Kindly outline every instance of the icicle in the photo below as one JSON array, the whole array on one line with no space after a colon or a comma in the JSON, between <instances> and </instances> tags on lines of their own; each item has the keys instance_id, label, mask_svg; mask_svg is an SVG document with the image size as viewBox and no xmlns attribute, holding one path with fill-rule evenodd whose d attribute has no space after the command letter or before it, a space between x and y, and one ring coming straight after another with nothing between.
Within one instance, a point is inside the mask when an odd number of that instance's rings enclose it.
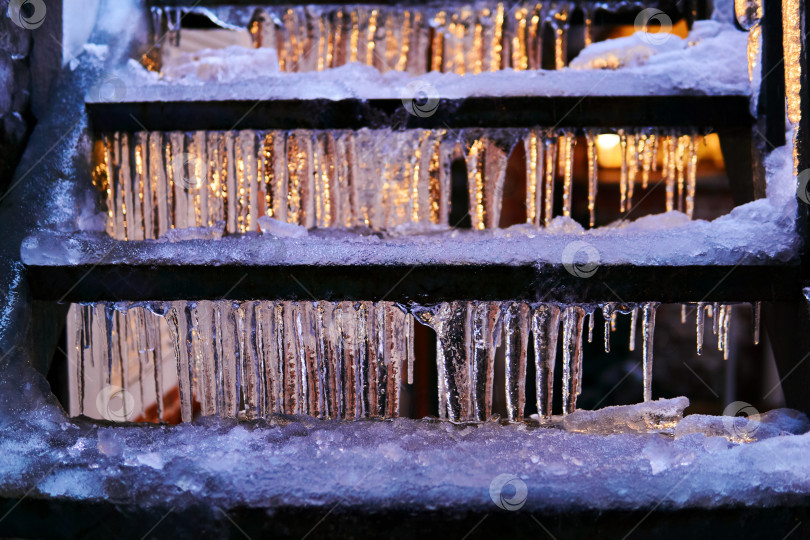
<instances>
[{"instance_id":1,"label":"icicle","mask_svg":"<svg viewBox=\"0 0 810 540\"><path fill-rule=\"evenodd\" d=\"M761 302L758 301L753 303L753 341L754 345L759 345L760 341L761 315Z\"/></svg>"},{"instance_id":2,"label":"icicle","mask_svg":"<svg viewBox=\"0 0 810 540\"><path fill-rule=\"evenodd\" d=\"M576 410L576 399L579 393L580 370L582 369L581 360L581 343L584 319L584 310L578 306L565 307L562 315L563 331L563 413L568 414Z\"/></svg>"},{"instance_id":3,"label":"icicle","mask_svg":"<svg viewBox=\"0 0 810 540\"><path fill-rule=\"evenodd\" d=\"M704 335L705 305L702 301L697 304L696 319L696 342L697 354L700 355L702 354L703 341Z\"/></svg>"},{"instance_id":4,"label":"icicle","mask_svg":"<svg viewBox=\"0 0 810 540\"><path fill-rule=\"evenodd\" d=\"M472 412L472 387L471 370L469 360L472 356L469 350L469 341L466 337L468 314L468 304L464 302L441 303L432 309L415 311L415 315L424 323L433 328L437 336L437 363L439 390L439 416L455 422L474 420Z\"/></svg>"},{"instance_id":5,"label":"icicle","mask_svg":"<svg viewBox=\"0 0 810 540\"><path fill-rule=\"evenodd\" d=\"M500 310L497 303L483 302L475 302L472 308L472 319L470 323L471 333L472 371L474 378L474 401L473 408L477 415L477 420L487 420L491 415L494 373L495 347L493 333Z\"/></svg>"},{"instance_id":6,"label":"icicle","mask_svg":"<svg viewBox=\"0 0 810 540\"><path fill-rule=\"evenodd\" d=\"M627 146L628 145L627 136L624 130L619 130L618 133L620 140L621 166L620 181L620 212L623 213L627 211L628 174L628 169Z\"/></svg>"},{"instance_id":7,"label":"icicle","mask_svg":"<svg viewBox=\"0 0 810 540\"><path fill-rule=\"evenodd\" d=\"M195 343L195 358L200 362L194 366L199 390L198 400L201 406L201 415L206 416L216 414L217 410L217 404L216 373L217 369L215 356L214 337L213 306L211 301L199 301L192 310L192 319L194 323Z\"/></svg>"},{"instance_id":8,"label":"icicle","mask_svg":"<svg viewBox=\"0 0 810 540\"><path fill-rule=\"evenodd\" d=\"M598 160L595 148L597 134L592 130L586 131L587 145L588 175L588 206L590 219L588 224L592 228L595 224L595 208L598 185L597 175L598 167Z\"/></svg>"},{"instance_id":9,"label":"icicle","mask_svg":"<svg viewBox=\"0 0 810 540\"><path fill-rule=\"evenodd\" d=\"M339 320L338 327L343 366L343 401L344 405L343 414L343 419L354 419L359 417L362 394L357 393L360 380L358 369L356 334L356 313L352 302L340 302L338 309Z\"/></svg>"},{"instance_id":10,"label":"icicle","mask_svg":"<svg viewBox=\"0 0 810 540\"><path fill-rule=\"evenodd\" d=\"M555 35L555 45L554 49L555 55L555 69L560 70L564 68L566 64L567 48L567 32L569 24L568 17L569 6L564 5L562 6L556 6L556 11L553 15L552 20L552 25Z\"/></svg>"},{"instance_id":11,"label":"icicle","mask_svg":"<svg viewBox=\"0 0 810 540\"><path fill-rule=\"evenodd\" d=\"M542 195L543 147L537 132L533 130L524 138L526 169L526 222L534 224L539 226L542 208Z\"/></svg>"},{"instance_id":12,"label":"icicle","mask_svg":"<svg viewBox=\"0 0 810 540\"><path fill-rule=\"evenodd\" d=\"M685 324L687 320L687 305L685 304L681 304L681 324Z\"/></svg>"},{"instance_id":13,"label":"icicle","mask_svg":"<svg viewBox=\"0 0 810 540\"><path fill-rule=\"evenodd\" d=\"M640 148L642 164L642 188L647 189L649 181L650 171L654 164L655 156L654 151L655 135L651 134L641 134L641 144Z\"/></svg>"},{"instance_id":14,"label":"icicle","mask_svg":"<svg viewBox=\"0 0 810 540\"><path fill-rule=\"evenodd\" d=\"M634 307L631 312L631 320L629 342L629 350L634 352L635 348L635 340L637 324L638 311L638 307Z\"/></svg>"},{"instance_id":15,"label":"icicle","mask_svg":"<svg viewBox=\"0 0 810 540\"><path fill-rule=\"evenodd\" d=\"M684 200L685 175L686 171L686 163L689 158L690 138L687 136L680 136L677 140L677 157L676 161L677 177L677 207L678 211L683 212L684 208L683 202Z\"/></svg>"},{"instance_id":16,"label":"icicle","mask_svg":"<svg viewBox=\"0 0 810 540\"><path fill-rule=\"evenodd\" d=\"M534 308L532 314L532 332L534 339L536 386L537 406L538 414L543 418L550 418L552 411L554 370L556 359L557 342L560 314L560 307L550 304L541 304Z\"/></svg>"},{"instance_id":17,"label":"icicle","mask_svg":"<svg viewBox=\"0 0 810 540\"><path fill-rule=\"evenodd\" d=\"M414 318L411 313L407 313L406 317L405 334L405 338L407 341L406 347L407 363L407 381L409 385L414 385L414 364L415 360L414 347Z\"/></svg>"},{"instance_id":18,"label":"icicle","mask_svg":"<svg viewBox=\"0 0 810 540\"><path fill-rule=\"evenodd\" d=\"M785 84L787 103L788 118L792 124L797 125L801 121L802 109L801 93L802 85L802 71L804 63L802 59L802 46L805 41L802 18L805 8L803 8L804 0L782 0L782 16Z\"/></svg>"},{"instance_id":19,"label":"icicle","mask_svg":"<svg viewBox=\"0 0 810 540\"><path fill-rule=\"evenodd\" d=\"M500 134L500 136L484 136L478 131L471 131L466 135L470 140L467 150L468 185L472 223L473 228L480 230L497 228L499 224L504 180L506 171L507 159L510 154L514 144L509 133Z\"/></svg>"},{"instance_id":20,"label":"icicle","mask_svg":"<svg viewBox=\"0 0 810 540\"><path fill-rule=\"evenodd\" d=\"M721 305L719 309L718 315L715 320L718 330L717 329L718 345L717 343L718 351L723 352L724 359L728 360L728 346L727 339L728 341L729 322L731 311L731 305Z\"/></svg>"},{"instance_id":21,"label":"icicle","mask_svg":"<svg viewBox=\"0 0 810 540\"><path fill-rule=\"evenodd\" d=\"M385 412L386 418L394 418L399 416L401 384L402 378L402 367L405 361L406 351L406 345L403 339L406 317L404 312L392 302L381 302L385 309L386 323L387 330L385 335L386 339L386 345L384 362L387 373L387 382L386 393L388 397Z\"/></svg>"},{"instance_id":22,"label":"icicle","mask_svg":"<svg viewBox=\"0 0 810 540\"><path fill-rule=\"evenodd\" d=\"M629 153L627 157L628 165L627 190L627 205L626 207L629 212L632 207L632 203L634 192L636 178L638 170L638 137L635 135L627 135L627 149Z\"/></svg>"},{"instance_id":23,"label":"icicle","mask_svg":"<svg viewBox=\"0 0 810 540\"><path fill-rule=\"evenodd\" d=\"M528 324L529 308L525 303L513 302L506 307L503 316L505 347L505 373L507 416L510 421L522 421L524 414L525 406L526 360L528 341Z\"/></svg>"},{"instance_id":24,"label":"icicle","mask_svg":"<svg viewBox=\"0 0 810 540\"><path fill-rule=\"evenodd\" d=\"M652 302L643 304L643 371L644 369L643 383L644 387L643 392L645 402L652 400L652 387L654 332L656 311L659 303Z\"/></svg>"},{"instance_id":25,"label":"icicle","mask_svg":"<svg viewBox=\"0 0 810 540\"><path fill-rule=\"evenodd\" d=\"M610 341L611 323L614 313L614 309L615 305L612 303L606 303L601 305L604 321L604 349L606 353L610 353Z\"/></svg>"},{"instance_id":26,"label":"icicle","mask_svg":"<svg viewBox=\"0 0 810 540\"><path fill-rule=\"evenodd\" d=\"M264 416L264 411L261 405L262 397L264 391L260 368L260 355L259 351L261 347L259 331L261 314L259 302L244 302L239 308L238 318L240 341L241 379L242 400L246 418L255 419Z\"/></svg>"},{"instance_id":27,"label":"icicle","mask_svg":"<svg viewBox=\"0 0 810 540\"><path fill-rule=\"evenodd\" d=\"M712 307L711 313L713 317L713 332L716 336L719 330L720 316L721 318L720 307L720 303L715 302Z\"/></svg>"},{"instance_id":28,"label":"icicle","mask_svg":"<svg viewBox=\"0 0 810 540\"><path fill-rule=\"evenodd\" d=\"M664 139L664 146L663 150L664 154L663 173L666 184L666 211L669 212L675 210L675 193L677 149L677 137L668 134Z\"/></svg>"},{"instance_id":29,"label":"icicle","mask_svg":"<svg viewBox=\"0 0 810 540\"><path fill-rule=\"evenodd\" d=\"M180 9L172 8L165 8L165 12L168 23L168 41L171 46L176 47L180 47L181 31L181 22L183 15Z\"/></svg>"},{"instance_id":30,"label":"icicle","mask_svg":"<svg viewBox=\"0 0 810 540\"><path fill-rule=\"evenodd\" d=\"M70 416L78 416L84 413L84 389L83 336L84 329L83 318L83 307L73 303L69 309L67 321L68 351L68 368L69 384L71 389L75 388L77 392L71 392L70 396L69 411Z\"/></svg>"},{"instance_id":31,"label":"icicle","mask_svg":"<svg viewBox=\"0 0 810 540\"><path fill-rule=\"evenodd\" d=\"M694 212L694 201L696 188L697 172L698 146L697 134L695 133L689 137L688 150L687 176L686 180L687 184L686 193L686 214L692 219Z\"/></svg>"},{"instance_id":32,"label":"icicle","mask_svg":"<svg viewBox=\"0 0 810 540\"><path fill-rule=\"evenodd\" d=\"M545 178L544 195L545 199L544 204L544 224L547 228L553 219L554 183L556 162L555 157L557 153L557 145L554 138L551 134L547 134L543 139L545 162L544 170Z\"/></svg>"},{"instance_id":33,"label":"icicle","mask_svg":"<svg viewBox=\"0 0 810 540\"><path fill-rule=\"evenodd\" d=\"M174 349L174 353L177 364L178 380L181 408L181 417L183 422L188 422L192 420L192 409L193 405L192 396L192 365L190 361L190 342L191 326L188 315L186 302L177 301L170 303L167 307L167 314L166 318L170 332Z\"/></svg>"},{"instance_id":34,"label":"icicle","mask_svg":"<svg viewBox=\"0 0 810 540\"><path fill-rule=\"evenodd\" d=\"M595 315L595 311L591 311L587 313L588 317L588 343L592 343L593 341L594 319Z\"/></svg>"},{"instance_id":35,"label":"icicle","mask_svg":"<svg viewBox=\"0 0 810 540\"><path fill-rule=\"evenodd\" d=\"M567 130L561 139L563 145L562 152L562 158L564 166L563 175L564 182L563 185L563 215L570 218L572 207L572 198L573 176L574 156L573 149L575 142L574 133Z\"/></svg>"}]
</instances>

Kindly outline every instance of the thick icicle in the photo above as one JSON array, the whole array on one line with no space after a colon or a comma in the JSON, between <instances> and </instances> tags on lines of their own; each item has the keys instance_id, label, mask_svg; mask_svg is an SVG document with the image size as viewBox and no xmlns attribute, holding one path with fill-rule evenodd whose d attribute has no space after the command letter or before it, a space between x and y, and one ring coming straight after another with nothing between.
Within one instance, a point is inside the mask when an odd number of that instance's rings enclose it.
<instances>
[{"instance_id":1,"label":"thick icicle","mask_svg":"<svg viewBox=\"0 0 810 540\"><path fill-rule=\"evenodd\" d=\"M643 383L643 394L645 402L652 400L652 384L654 335L656 311L659 303L654 302L650 302L643 305Z\"/></svg>"},{"instance_id":2,"label":"thick icicle","mask_svg":"<svg viewBox=\"0 0 810 540\"><path fill-rule=\"evenodd\" d=\"M563 334L563 414L568 414L576 410L576 400L579 393L580 371L582 367L582 345L581 341L582 337L585 311L579 306L570 306L565 308L562 314Z\"/></svg>"},{"instance_id":3,"label":"thick icicle","mask_svg":"<svg viewBox=\"0 0 810 540\"><path fill-rule=\"evenodd\" d=\"M472 371L474 378L474 397L473 410L478 420L487 420L491 415L491 410L494 374L495 345L493 333L500 311L497 303L483 302L474 302L472 308L470 325L471 335Z\"/></svg>"},{"instance_id":4,"label":"thick icicle","mask_svg":"<svg viewBox=\"0 0 810 540\"><path fill-rule=\"evenodd\" d=\"M705 309L705 304L702 302L698 302L696 310L696 342L697 354L701 356L702 352L704 333Z\"/></svg>"},{"instance_id":5,"label":"thick icicle","mask_svg":"<svg viewBox=\"0 0 810 540\"><path fill-rule=\"evenodd\" d=\"M523 419L525 407L526 361L528 341L529 308L527 304L519 302L511 302L504 308L503 319L505 350L505 376L507 416L510 421L519 421Z\"/></svg>"},{"instance_id":6,"label":"thick icicle","mask_svg":"<svg viewBox=\"0 0 810 540\"><path fill-rule=\"evenodd\" d=\"M475 420L472 409L471 376L469 341L465 336L469 316L468 311L469 305L465 302L443 303L431 309L420 310L414 313L421 321L433 328L437 336L437 363L439 390L439 407L440 417L453 421L464 421Z\"/></svg>"},{"instance_id":7,"label":"thick icicle","mask_svg":"<svg viewBox=\"0 0 810 540\"><path fill-rule=\"evenodd\" d=\"M542 138L536 130L532 130L524 139L524 143L526 167L526 222L534 224L539 226L542 212L543 174L543 147Z\"/></svg>"},{"instance_id":8,"label":"thick icicle","mask_svg":"<svg viewBox=\"0 0 810 540\"><path fill-rule=\"evenodd\" d=\"M192 367L190 350L191 326L188 315L186 303L181 301L171 302L167 307L167 313L166 317L171 335L178 372L178 381L180 397L182 421L189 423L192 419L193 408L192 391Z\"/></svg>"},{"instance_id":9,"label":"thick icicle","mask_svg":"<svg viewBox=\"0 0 810 540\"><path fill-rule=\"evenodd\" d=\"M542 418L549 418L552 413L554 369L556 360L557 341L560 315L560 307L550 304L541 304L534 307L532 314L532 332L534 340L536 384L537 407L538 413Z\"/></svg>"},{"instance_id":10,"label":"thick icicle","mask_svg":"<svg viewBox=\"0 0 810 540\"><path fill-rule=\"evenodd\" d=\"M801 96L802 84L802 71L804 64L802 60L802 46L806 39L805 31L802 20L806 7L803 0L782 0L782 15L785 84L788 118L792 124L799 124L802 114L802 100Z\"/></svg>"}]
</instances>

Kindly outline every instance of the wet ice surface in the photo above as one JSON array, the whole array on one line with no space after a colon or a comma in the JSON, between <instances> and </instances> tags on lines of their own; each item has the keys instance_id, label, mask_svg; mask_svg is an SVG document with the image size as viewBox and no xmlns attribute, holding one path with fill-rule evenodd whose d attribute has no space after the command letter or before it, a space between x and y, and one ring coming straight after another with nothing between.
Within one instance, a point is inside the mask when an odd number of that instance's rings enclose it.
<instances>
[{"instance_id":1,"label":"wet ice surface","mask_svg":"<svg viewBox=\"0 0 810 540\"><path fill-rule=\"evenodd\" d=\"M18 497L35 485L30 497L61 497L170 505L210 504L226 508L237 506L321 506L328 508L339 502L343 508L359 507L425 509L480 508L497 510L490 499L489 486L499 474L515 475L527 485L526 509L645 508L660 503L660 509L738 505L765 506L800 500L810 494L810 434L780 436L748 444L735 444L723 437L694 433L676 439L652 432L598 435L523 424L503 425L492 422L470 425L411 420L340 422L291 417L272 423L251 424L214 418L177 426L98 426L80 421L68 423L58 406L42 397L47 390L40 376L16 358L2 371L0 414L0 483L3 496ZM618 423L625 413L631 423L639 414L638 406L605 410ZM659 401L664 417L685 404L685 398ZM796 420L796 412L775 412L788 423Z\"/></svg>"},{"instance_id":2,"label":"wet ice surface","mask_svg":"<svg viewBox=\"0 0 810 540\"><path fill-rule=\"evenodd\" d=\"M473 75L433 72L416 77L405 72L393 71L381 74L375 67L354 63L320 72L294 73L279 73L276 57L268 51L231 47L223 51L202 51L194 55L183 56L180 64L169 67L163 79L133 60L118 74L126 84L127 92L122 101L162 100L277 99L349 99L398 98L402 90L415 81L422 81L431 85L438 97L451 99L473 96L505 96L638 95L682 93L703 95L750 94L746 53L747 34L736 30L731 25L709 20L696 22L690 35L685 39L670 35L665 46L647 46L641 52L640 37L596 43L585 49L571 65L581 68L598 57L613 57L633 65L620 70L576 69L514 71L510 69L497 72ZM235 60L226 66L216 59L225 53Z\"/></svg>"}]
</instances>

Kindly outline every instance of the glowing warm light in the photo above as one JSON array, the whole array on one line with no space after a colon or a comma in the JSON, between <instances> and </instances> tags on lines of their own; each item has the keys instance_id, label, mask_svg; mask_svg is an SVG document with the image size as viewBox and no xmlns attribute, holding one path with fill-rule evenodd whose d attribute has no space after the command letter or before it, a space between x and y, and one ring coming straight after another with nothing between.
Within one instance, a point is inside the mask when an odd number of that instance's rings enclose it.
<instances>
[{"instance_id":1,"label":"glowing warm light","mask_svg":"<svg viewBox=\"0 0 810 540\"><path fill-rule=\"evenodd\" d=\"M616 134L599 134L596 142L597 150L597 156L600 167L607 168L620 168L622 161L621 156L620 137Z\"/></svg>"}]
</instances>

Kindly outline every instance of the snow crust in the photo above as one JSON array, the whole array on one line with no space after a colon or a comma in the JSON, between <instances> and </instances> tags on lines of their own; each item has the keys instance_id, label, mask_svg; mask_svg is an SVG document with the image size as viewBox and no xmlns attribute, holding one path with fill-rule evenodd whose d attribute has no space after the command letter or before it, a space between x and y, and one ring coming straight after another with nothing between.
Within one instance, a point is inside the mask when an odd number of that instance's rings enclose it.
<instances>
[{"instance_id":1,"label":"snow crust","mask_svg":"<svg viewBox=\"0 0 810 540\"><path fill-rule=\"evenodd\" d=\"M282 73L278 71L278 62L274 49L251 49L235 46L220 50L205 50L181 55L160 74L148 71L133 59L118 73L129 89L123 101L182 99L187 100L240 99L351 99L396 98L410 84L427 84L431 89L431 96L452 99L474 96L542 96L611 95L693 94L706 95L733 94L750 95L750 87L747 72L746 35L729 24L711 20L696 22L691 33L685 40L673 35L658 47L647 45L642 34L595 43L584 49L570 67L555 71L541 70L487 72L476 75L433 72L419 76L393 70L382 74L374 67L356 63L318 72ZM594 59L607 56L626 61L627 67L617 70L583 69L598 64Z\"/></svg>"},{"instance_id":2,"label":"snow crust","mask_svg":"<svg viewBox=\"0 0 810 540\"><path fill-rule=\"evenodd\" d=\"M69 421L48 394L43 378L29 366L12 358L0 373L0 491L4 497L20 497L30 489L29 497L65 497L82 500L112 499L121 504L190 506L195 505L278 507L321 506L327 508L339 501L347 507L431 509L460 507L494 509L489 488L499 475L512 474L527 486L526 509L644 509L660 503L661 510L690 507L769 506L800 501L810 493L810 434L784 435L746 444L735 443L711 430L694 430L679 437L648 431L602 434L572 432L556 417L554 427L491 422L461 425L427 419L353 422L319 421L304 417L285 417L255 424L210 417L177 426L105 426L79 420ZM672 418L688 403L685 397L639 405L609 408L590 414L601 427L608 416L615 425L634 426L640 417ZM771 412L774 424L796 423L799 412L780 410ZM583 430L573 414L570 421Z\"/></svg>"}]
</instances>

